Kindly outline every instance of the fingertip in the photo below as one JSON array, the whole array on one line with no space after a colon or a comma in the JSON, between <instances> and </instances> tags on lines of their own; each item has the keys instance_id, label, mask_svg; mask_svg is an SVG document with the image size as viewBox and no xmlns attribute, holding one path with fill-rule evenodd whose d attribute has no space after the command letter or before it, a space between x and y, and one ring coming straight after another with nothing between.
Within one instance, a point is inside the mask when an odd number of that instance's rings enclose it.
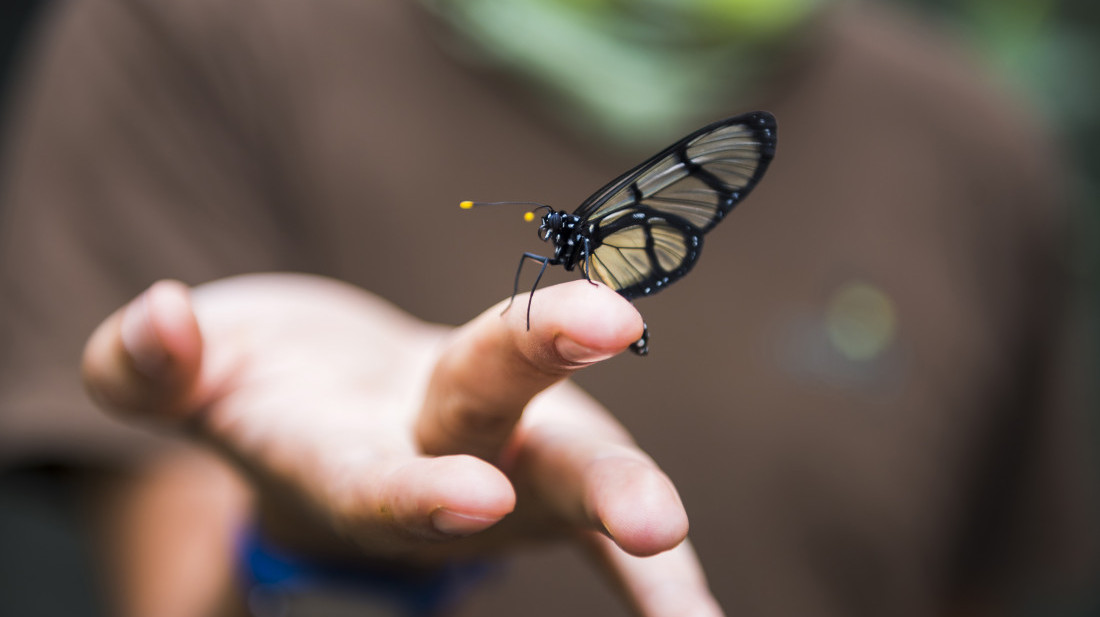
<instances>
[{"instance_id":1,"label":"fingertip","mask_svg":"<svg viewBox=\"0 0 1100 617\"><path fill-rule=\"evenodd\" d=\"M603 517L605 533L628 554L641 557L652 556L676 548L688 535L688 520L684 512L663 512L657 515L634 512L630 512L624 516L612 514Z\"/></svg>"},{"instance_id":2,"label":"fingertip","mask_svg":"<svg viewBox=\"0 0 1100 617\"><path fill-rule=\"evenodd\" d=\"M538 292L532 304L531 330L527 331L525 319L522 325L521 336L528 349L528 354L533 357L553 358L564 368L572 369L606 359L622 352L642 336L644 327L641 315L629 301L604 284L579 280L546 288ZM516 329L519 325L513 317L511 328Z\"/></svg>"},{"instance_id":3,"label":"fingertip","mask_svg":"<svg viewBox=\"0 0 1100 617\"><path fill-rule=\"evenodd\" d=\"M172 361L173 343L179 340L190 346L184 335L185 324L177 323L188 319L190 311L186 290L182 285L173 281L162 281L154 284L122 309L119 325L119 339L135 370L146 377L154 379L161 377Z\"/></svg>"},{"instance_id":4,"label":"fingertip","mask_svg":"<svg viewBox=\"0 0 1100 617\"><path fill-rule=\"evenodd\" d=\"M195 371L202 352L202 338L191 302L189 287L181 282L173 280L163 280L155 283L145 294L152 333L174 365L185 371Z\"/></svg>"},{"instance_id":5,"label":"fingertip","mask_svg":"<svg viewBox=\"0 0 1100 617\"><path fill-rule=\"evenodd\" d=\"M630 464L617 461L603 466L607 471L594 471L594 480L590 485L590 503L595 504L594 517L606 532L625 552L637 556L650 556L675 548L688 536L689 524L686 512L675 488L667 476L643 463Z\"/></svg>"},{"instance_id":6,"label":"fingertip","mask_svg":"<svg viewBox=\"0 0 1100 617\"><path fill-rule=\"evenodd\" d=\"M514 489L510 481L499 468L475 456L463 454L427 458L430 468L427 472L439 493L439 506L451 512L477 518L499 520L514 510L516 502Z\"/></svg>"},{"instance_id":7,"label":"fingertip","mask_svg":"<svg viewBox=\"0 0 1100 617\"><path fill-rule=\"evenodd\" d=\"M170 416L182 412L186 393L197 377L202 354L202 338L191 306L187 287L176 281L162 281L155 284L103 322L91 336L85 348L82 366L85 385L90 395L108 411L127 413L151 413L161 416Z\"/></svg>"},{"instance_id":8,"label":"fingertip","mask_svg":"<svg viewBox=\"0 0 1100 617\"><path fill-rule=\"evenodd\" d=\"M349 513L361 508L366 513L385 512L392 524L418 535L441 538L463 537L485 530L494 525L515 509L516 497L512 485L499 469L475 457L466 455L419 458L402 464L385 474L380 492L374 493L377 503L361 503L354 506Z\"/></svg>"}]
</instances>

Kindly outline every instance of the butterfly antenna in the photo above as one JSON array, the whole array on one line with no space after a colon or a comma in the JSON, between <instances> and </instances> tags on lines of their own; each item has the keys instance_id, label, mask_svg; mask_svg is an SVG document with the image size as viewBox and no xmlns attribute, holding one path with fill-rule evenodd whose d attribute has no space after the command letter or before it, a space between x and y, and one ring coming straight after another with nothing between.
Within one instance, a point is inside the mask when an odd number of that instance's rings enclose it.
<instances>
[{"instance_id":1,"label":"butterfly antenna","mask_svg":"<svg viewBox=\"0 0 1100 617\"><path fill-rule=\"evenodd\" d=\"M487 206L508 205L534 206L534 209L524 214L524 220L528 222L534 220L536 211L542 209L552 211L551 207L542 203L526 201L506 201L488 202L472 201L466 200L459 203L461 209L471 209L475 207Z\"/></svg>"}]
</instances>

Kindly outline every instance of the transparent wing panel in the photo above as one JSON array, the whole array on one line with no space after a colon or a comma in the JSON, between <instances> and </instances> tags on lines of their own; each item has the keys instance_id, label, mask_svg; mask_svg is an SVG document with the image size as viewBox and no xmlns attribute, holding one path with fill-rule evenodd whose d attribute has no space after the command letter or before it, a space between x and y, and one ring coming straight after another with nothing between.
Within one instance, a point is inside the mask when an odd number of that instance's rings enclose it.
<instances>
[{"instance_id":1,"label":"transparent wing panel","mask_svg":"<svg viewBox=\"0 0 1100 617\"><path fill-rule=\"evenodd\" d=\"M686 273L698 256L701 236L699 232L688 227L682 223L676 224L666 219L654 218L632 224L608 234L600 245L595 248L589 260L590 273L629 298L653 294Z\"/></svg>"},{"instance_id":2,"label":"transparent wing panel","mask_svg":"<svg viewBox=\"0 0 1100 617\"><path fill-rule=\"evenodd\" d=\"M719 216L723 196L694 175L688 175L678 182L643 199L643 205L657 212L677 216L698 228L704 229Z\"/></svg>"},{"instance_id":3,"label":"transparent wing panel","mask_svg":"<svg viewBox=\"0 0 1100 617\"><path fill-rule=\"evenodd\" d=\"M652 225L649 230L654 242L654 254L661 270L665 273L671 273L683 265L689 253L688 238L683 230L662 225Z\"/></svg>"},{"instance_id":4,"label":"transparent wing panel","mask_svg":"<svg viewBox=\"0 0 1100 617\"><path fill-rule=\"evenodd\" d=\"M644 226L635 225L614 233L604 239L603 243L594 250L590 260L590 274L594 274L606 284L616 290L621 290L638 284L649 278L653 272L653 264L647 252L648 235Z\"/></svg>"}]
</instances>

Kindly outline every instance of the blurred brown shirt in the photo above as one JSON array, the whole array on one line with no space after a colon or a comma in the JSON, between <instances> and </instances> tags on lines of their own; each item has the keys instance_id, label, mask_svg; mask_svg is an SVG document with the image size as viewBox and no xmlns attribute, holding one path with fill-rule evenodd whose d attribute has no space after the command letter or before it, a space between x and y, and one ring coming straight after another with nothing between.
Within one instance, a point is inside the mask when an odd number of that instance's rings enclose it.
<instances>
[{"instance_id":1,"label":"blurred brown shirt","mask_svg":"<svg viewBox=\"0 0 1100 617\"><path fill-rule=\"evenodd\" d=\"M577 378L621 419L678 484L692 522L692 537L718 598L730 615L928 615L961 595L995 592L1065 561L1083 539L1079 397L1067 388L1066 213L1050 151L1029 122L943 42L873 9L844 7L824 18L797 61L755 102L779 118L778 157L758 190L707 238L700 264L672 291L637 302L653 334L649 358L620 357ZM373 291L426 320L460 324L508 293L522 251L545 251L515 210L459 212L459 199L532 199L567 208L650 152L617 152L553 124L531 104L532 94L505 76L462 65L440 47L436 29L410 3L330 0L308 2L85 0L60 4L39 38L9 143L0 227L0 450L3 460L99 461L138 451L150 438L97 414L82 395L76 368L83 341L100 319L157 279L171 277L194 283L252 271L303 270L338 277ZM469 615L623 614L624 610L571 549L556 548L515 558L506 576L483 586L464 610Z\"/></svg>"}]
</instances>

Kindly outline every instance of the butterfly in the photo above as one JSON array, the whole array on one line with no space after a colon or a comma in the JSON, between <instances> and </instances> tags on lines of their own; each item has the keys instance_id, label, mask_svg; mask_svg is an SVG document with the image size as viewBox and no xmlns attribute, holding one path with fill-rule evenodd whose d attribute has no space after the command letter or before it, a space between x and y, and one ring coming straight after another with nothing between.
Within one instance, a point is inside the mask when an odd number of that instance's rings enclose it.
<instances>
[{"instance_id":1,"label":"butterfly","mask_svg":"<svg viewBox=\"0 0 1100 617\"><path fill-rule=\"evenodd\" d=\"M570 272L580 265L587 281L597 278L629 300L654 294L686 275L701 255L703 236L713 228L758 185L776 152L776 119L768 112L758 111L721 120L694 131L605 185L571 213L533 202L461 202L460 207L514 203L535 205L535 211L545 209L538 232L540 239L551 242L555 250L551 258L527 252L520 259L511 300L518 294L520 275L528 259L542 264L528 300L527 315L528 329L534 292L548 266L559 265ZM640 356L648 353L648 326L641 339L630 347ZM534 211L526 213L528 221L534 218Z\"/></svg>"}]
</instances>

